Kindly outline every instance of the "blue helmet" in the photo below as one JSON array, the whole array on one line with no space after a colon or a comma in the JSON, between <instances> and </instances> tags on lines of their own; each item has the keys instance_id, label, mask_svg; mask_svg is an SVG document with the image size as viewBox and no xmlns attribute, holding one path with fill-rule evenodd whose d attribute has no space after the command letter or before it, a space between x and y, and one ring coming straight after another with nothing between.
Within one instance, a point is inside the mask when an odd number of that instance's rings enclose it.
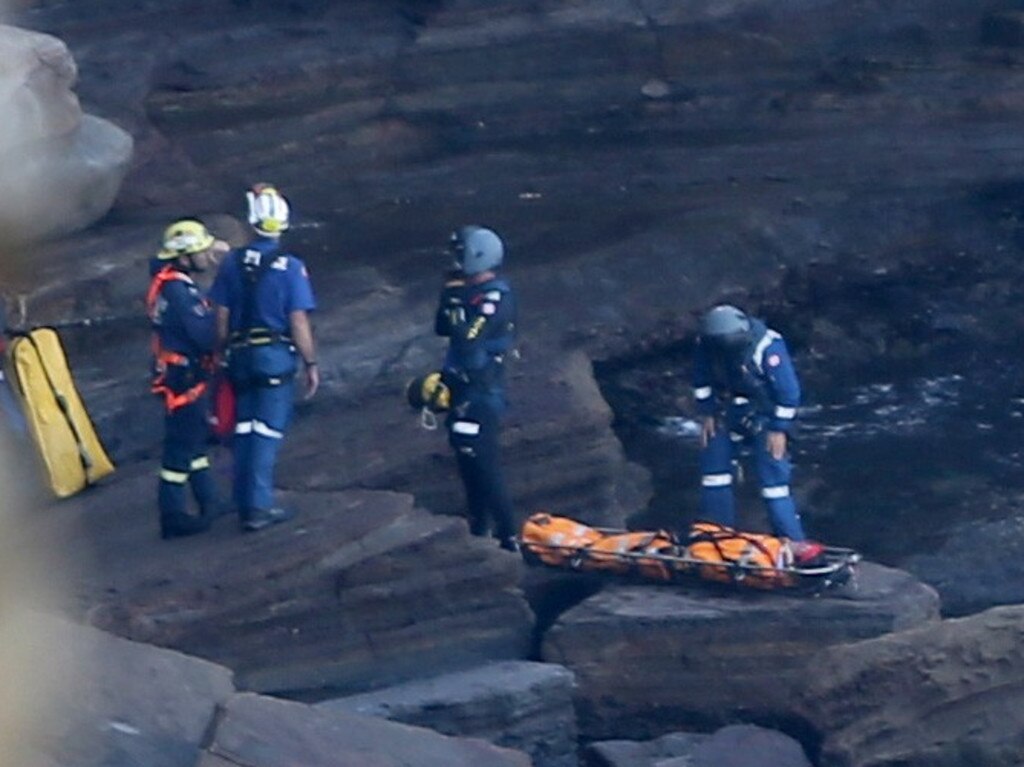
<instances>
[{"instance_id":1,"label":"blue helmet","mask_svg":"<svg viewBox=\"0 0 1024 767\"><path fill-rule=\"evenodd\" d=\"M724 350L739 350L745 348L750 341L752 323L750 319L743 311L732 305L724 304L713 307L701 317L699 325L699 334L702 340L710 346Z\"/></svg>"},{"instance_id":2,"label":"blue helmet","mask_svg":"<svg viewBox=\"0 0 1024 767\"><path fill-rule=\"evenodd\" d=\"M494 231L483 227L470 225L461 227L451 234L450 249L454 256L458 269L468 276L472 276L498 267L503 263L504 247L502 241Z\"/></svg>"}]
</instances>

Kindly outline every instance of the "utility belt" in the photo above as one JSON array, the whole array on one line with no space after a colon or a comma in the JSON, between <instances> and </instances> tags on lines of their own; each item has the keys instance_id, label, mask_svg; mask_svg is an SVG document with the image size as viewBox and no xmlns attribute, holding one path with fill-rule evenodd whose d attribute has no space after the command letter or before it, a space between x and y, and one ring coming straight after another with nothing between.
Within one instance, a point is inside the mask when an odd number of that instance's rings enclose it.
<instances>
[{"instance_id":1,"label":"utility belt","mask_svg":"<svg viewBox=\"0 0 1024 767\"><path fill-rule=\"evenodd\" d=\"M295 345L291 337L285 333L265 328L251 328L233 333L229 338L227 353L227 366L229 378L237 390L274 387L289 383L295 377L297 370Z\"/></svg>"},{"instance_id":2,"label":"utility belt","mask_svg":"<svg viewBox=\"0 0 1024 767\"><path fill-rule=\"evenodd\" d=\"M172 413L197 401L206 393L208 386L208 378L214 366L213 355L205 355L200 358L191 358L181 353L168 350L160 350L155 356L155 373L150 389L152 393L162 396L168 413Z\"/></svg>"},{"instance_id":3,"label":"utility belt","mask_svg":"<svg viewBox=\"0 0 1024 767\"><path fill-rule=\"evenodd\" d=\"M237 331L230 335L228 343L229 347L256 346L279 343L292 346L294 342L290 336L285 333L265 328L252 328L247 330Z\"/></svg>"},{"instance_id":4,"label":"utility belt","mask_svg":"<svg viewBox=\"0 0 1024 767\"><path fill-rule=\"evenodd\" d=\"M745 394L727 393L719 400L719 416L728 428L735 442L758 435L766 428L770 415L770 409L765 409L760 406L758 397Z\"/></svg>"}]
</instances>

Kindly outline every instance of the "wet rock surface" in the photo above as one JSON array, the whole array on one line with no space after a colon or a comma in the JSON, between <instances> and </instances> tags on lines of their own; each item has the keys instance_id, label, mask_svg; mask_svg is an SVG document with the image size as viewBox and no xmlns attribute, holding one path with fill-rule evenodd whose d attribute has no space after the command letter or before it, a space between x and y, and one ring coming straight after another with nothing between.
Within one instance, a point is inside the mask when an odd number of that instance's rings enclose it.
<instances>
[{"instance_id":1,"label":"wet rock surface","mask_svg":"<svg viewBox=\"0 0 1024 767\"><path fill-rule=\"evenodd\" d=\"M481 738L495 744L525 752L531 757L534 767L577 767L577 728L572 696L574 679L571 672L555 664L507 661L452 674L396 686L375 692L322 702L316 707L333 711L346 711L429 728L445 734Z\"/></svg>"},{"instance_id":2,"label":"wet rock surface","mask_svg":"<svg viewBox=\"0 0 1024 767\"><path fill-rule=\"evenodd\" d=\"M587 739L654 737L679 728L703 731L729 723L736 717L782 729L794 726L794 694L808 683L805 665L816 652L829 646L881 635L938 619L938 600L934 591L901 572L867 564L861 570L858 590L844 598L791 597L776 593L712 592L702 588L640 586L607 588L562 615L544 637L542 659L568 667L576 676L580 732Z\"/></svg>"}]
</instances>

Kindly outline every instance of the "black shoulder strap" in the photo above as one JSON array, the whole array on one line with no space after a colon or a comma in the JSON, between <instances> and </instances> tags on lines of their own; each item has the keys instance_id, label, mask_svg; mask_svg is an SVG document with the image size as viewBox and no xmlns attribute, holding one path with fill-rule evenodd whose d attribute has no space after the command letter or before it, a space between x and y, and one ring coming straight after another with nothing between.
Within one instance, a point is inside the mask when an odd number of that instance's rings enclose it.
<instances>
[{"instance_id":1,"label":"black shoulder strap","mask_svg":"<svg viewBox=\"0 0 1024 767\"><path fill-rule=\"evenodd\" d=\"M257 300L256 295L258 286L273 262L279 255L276 247L267 253L249 247L238 250L238 265L242 275L243 290L242 303L242 321L240 330L249 330L257 326L256 311ZM247 262L246 255L251 251L259 253L258 263L254 264Z\"/></svg>"}]
</instances>

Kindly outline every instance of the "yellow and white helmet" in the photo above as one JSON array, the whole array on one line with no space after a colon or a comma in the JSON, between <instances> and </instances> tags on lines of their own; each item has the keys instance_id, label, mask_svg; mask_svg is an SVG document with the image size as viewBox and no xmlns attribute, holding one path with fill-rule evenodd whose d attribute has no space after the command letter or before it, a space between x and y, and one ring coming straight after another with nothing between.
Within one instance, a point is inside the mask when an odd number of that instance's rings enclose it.
<instances>
[{"instance_id":1,"label":"yellow and white helmet","mask_svg":"<svg viewBox=\"0 0 1024 767\"><path fill-rule=\"evenodd\" d=\"M270 184L261 183L253 186L246 194L248 205L248 221L259 234L270 236L276 236L288 229L290 213L289 204L282 194Z\"/></svg>"},{"instance_id":2,"label":"yellow and white helmet","mask_svg":"<svg viewBox=\"0 0 1024 767\"><path fill-rule=\"evenodd\" d=\"M158 255L159 260L170 260L183 256L197 254L210 248L215 244L215 239L202 222L194 219L183 219L173 223L165 230L162 241L162 248Z\"/></svg>"}]
</instances>

